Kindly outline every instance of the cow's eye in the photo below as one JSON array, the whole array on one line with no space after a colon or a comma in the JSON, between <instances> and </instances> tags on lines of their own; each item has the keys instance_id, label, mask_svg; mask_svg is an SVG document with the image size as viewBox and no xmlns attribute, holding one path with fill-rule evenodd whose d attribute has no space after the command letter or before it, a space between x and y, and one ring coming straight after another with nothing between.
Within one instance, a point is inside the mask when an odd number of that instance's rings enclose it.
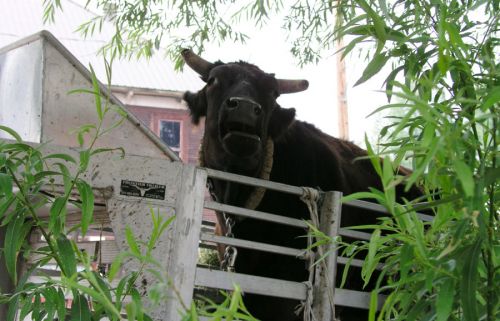
<instances>
[{"instance_id":1,"label":"cow's eye","mask_svg":"<svg viewBox=\"0 0 500 321\"><path fill-rule=\"evenodd\" d=\"M216 77L210 77L207 82L207 86L210 87L217 85L218 82Z\"/></svg>"}]
</instances>

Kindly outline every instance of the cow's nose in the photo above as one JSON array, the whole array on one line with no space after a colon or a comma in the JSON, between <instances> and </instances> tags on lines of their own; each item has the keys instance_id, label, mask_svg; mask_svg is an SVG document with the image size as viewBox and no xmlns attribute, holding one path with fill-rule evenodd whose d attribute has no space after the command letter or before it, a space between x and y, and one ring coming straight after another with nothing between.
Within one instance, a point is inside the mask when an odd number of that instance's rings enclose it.
<instances>
[{"instance_id":1,"label":"cow's nose","mask_svg":"<svg viewBox=\"0 0 500 321\"><path fill-rule=\"evenodd\" d=\"M251 112L258 116L262 113L262 109L261 105L254 101L248 98L240 97L232 97L227 100L226 105L228 109L232 110L239 109L244 110L248 112Z\"/></svg>"}]
</instances>

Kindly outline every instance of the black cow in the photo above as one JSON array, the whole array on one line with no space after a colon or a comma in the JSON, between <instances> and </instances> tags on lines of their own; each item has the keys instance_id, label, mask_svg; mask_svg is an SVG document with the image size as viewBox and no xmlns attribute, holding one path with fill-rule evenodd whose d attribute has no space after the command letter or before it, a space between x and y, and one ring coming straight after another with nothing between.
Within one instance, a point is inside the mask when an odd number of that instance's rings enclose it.
<instances>
[{"instance_id":1,"label":"black cow","mask_svg":"<svg viewBox=\"0 0 500 321\"><path fill-rule=\"evenodd\" d=\"M274 181L292 185L342 191L344 195L366 190L370 187L381 189L381 183L369 160L354 160L367 155L365 151L350 142L332 137L320 131L312 125L295 119L295 110L283 108L275 101L280 94L299 92L308 88L308 82L304 80L286 80L278 79L255 66L244 62L225 63L219 62L209 63L189 50L181 52L186 63L199 74L206 85L197 93L188 92L183 96L189 107L194 125L205 117L205 130L201 152L203 165L210 168L255 177L262 177ZM237 272L302 282L308 278L304 262L291 257L239 249L235 267ZM235 237L297 248L306 248L303 230L250 219L239 219L232 230ZM245 303L250 312L261 320L284 321L302 319L294 313L297 301L250 295L246 294ZM300 219L309 219L308 208L296 197L268 190L256 206L258 210ZM218 199L224 203L239 206L248 206L248 200L254 192L252 187L218 181L214 181L214 191ZM345 208L342 218L342 225L347 226L376 223L376 215ZM341 320L351 319L351 311L338 309ZM404 195L410 200L420 193L415 189ZM355 312L356 320L362 320L361 315Z\"/></svg>"}]
</instances>

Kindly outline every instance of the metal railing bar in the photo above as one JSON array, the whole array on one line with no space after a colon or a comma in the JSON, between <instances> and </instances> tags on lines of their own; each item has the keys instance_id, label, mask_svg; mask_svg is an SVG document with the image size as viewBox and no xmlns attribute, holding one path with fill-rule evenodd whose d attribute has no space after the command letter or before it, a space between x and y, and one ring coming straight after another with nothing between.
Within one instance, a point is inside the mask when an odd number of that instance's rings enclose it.
<instances>
[{"instance_id":1,"label":"metal railing bar","mask_svg":"<svg viewBox=\"0 0 500 321\"><path fill-rule=\"evenodd\" d=\"M228 181L235 182L258 187L263 187L272 190L278 191L295 195L302 196L303 192L302 188L295 186L254 178L236 174L219 171L208 168L204 168L207 172L208 177L220 179ZM343 202L344 205L360 208L382 213L389 214L389 213L382 205L375 203L359 200L351 200L353 201ZM427 221L432 221L434 217L421 213L417 213L422 220Z\"/></svg>"},{"instance_id":2,"label":"metal railing bar","mask_svg":"<svg viewBox=\"0 0 500 321\"><path fill-rule=\"evenodd\" d=\"M343 205L370 210L373 211L385 214L390 214L387 210L386 208L379 204L360 200L352 200L347 202L343 202ZM429 221L429 222L433 220L433 216L428 215L420 213L416 214L424 221Z\"/></svg>"},{"instance_id":3,"label":"metal railing bar","mask_svg":"<svg viewBox=\"0 0 500 321\"><path fill-rule=\"evenodd\" d=\"M363 260L357 259L353 259L350 264L351 266L362 267L364 262ZM337 259L337 263L341 263L339 264L345 265L348 263L349 259L350 258L339 256ZM377 270L381 271L383 268L383 264L379 264L381 263L377 264L376 269Z\"/></svg>"},{"instance_id":4,"label":"metal railing bar","mask_svg":"<svg viewBox=\"0 0 500 321\"><path fill-rule=\"evenodd\" d=\"M214 210L233 214L244 217L257 219L270 222L306 229L308 226L304 221L283 216L257 211L229 205L219 203L212 201L205 201L205 208Z\"/></svg>"},{"instance_id":5,"label":"metal railing bar","mask_svg":"<svg viewBox=\"0 0 500 321\"><path fill-rule=\"evenodd\" d=\"M365 240L369 240L371 239L371 235L370 233L362 232L357 231L344 228L341 228L339 232L340 235L342 236L351 237L356 239Z\"/></svg>"},{"instance_id":6,"label":"metal railing bar","mask_svg":"<svg viewBox=\"0 0 500 321\"><path fill-rule=\"evenodd\" d=\"M226 290L234 290L234 284L238 284L245 293L251 293L277 297L300 300L304 300L306 297L306 293L307 289L305 284L296 282L275 279L255 276L237 273L233 273L211 270L203 268L196 268L195 285Z\"/></svg>"},{"instance_id":7,"label":"metal railing bar","mask_svg":"<svg viewBox=\"0 0 500 321\"><path fill-rule=\"evenodd\" d=\"M368 310L370 305L370 300L371 292L365 292L353 290L337 288L335 290L335 305L342 306L359 308ZM377 310L380 310L385 302L386 296L382 295L378 295L378 301Z\"/></svg>"},{"instance_id":8,"label":"metal railing bar","mask_svg":"<svg viewBox=\"0 0 500 321\"><path fill-rule=\"evenodd\" d=\"M304 250L295 249L291 248L273 245L265 243L244 240L238 239L222 236L214 235L210 233L201 233L200 238L201 241L218 243L242 248L258 250L271 253L284 255L291 256L299 258L304 259L305 254Z\"/></svg>"},{"instance_id":9,"label":"metal railing bar","mask_svg":"<svg viewBox=\"0 0 500 321\"><path fill-rule=\"evenodd\" d=\"M304 300L306 297L307 289L305 284L301 283L243 274L211 270L203 268L197 268L196 271L195 285L211 288L216 288L226 290L234 290L234 284L238 284L241 288L243 292L298 300ZM353 307L364 309L368 309L370 302L370 293L366 292L336 288L335 291L335 305ZM386 297L379 294L378 305L379 310L384 302Z\"/></svg>"},{"instance_id":10,"label":"metal railing bar","mask_svg":"<svg viewBox=\"0 0 500 321\"><path fill-rule=\"evenodd\" d=\"M241 175L219 171L208 168L204 168L207 172L208 177L239 183L245 184L250 186L263 187L272 190L278 191L295 195L302 196L302 188L298 187L275 182L245 176Z\"/></svg>"}]
</instances>

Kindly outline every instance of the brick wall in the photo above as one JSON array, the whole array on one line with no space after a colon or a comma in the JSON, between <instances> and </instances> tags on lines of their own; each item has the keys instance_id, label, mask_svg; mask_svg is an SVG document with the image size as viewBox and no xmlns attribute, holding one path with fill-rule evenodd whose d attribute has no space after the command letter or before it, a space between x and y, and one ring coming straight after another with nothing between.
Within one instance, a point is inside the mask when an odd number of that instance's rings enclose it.
<instances>
[{"instance_id":1,"label":"brick wall","mask_svg":"<svg viewBox=\"0 0 500 321\"><path fill-rule=\"evenodd\" d=\"M160 132L160 120L177 121L181 122L180 129L180 156L183 161L187 163L194 164L198 164L198 152L201 139L205 128L201 122L197 127L191 124L189 113L187 109L172 109L156 108L133 106L128 106L129 110L135 115L156 134L159 136Z\"/></svg>"}]
</instances>

